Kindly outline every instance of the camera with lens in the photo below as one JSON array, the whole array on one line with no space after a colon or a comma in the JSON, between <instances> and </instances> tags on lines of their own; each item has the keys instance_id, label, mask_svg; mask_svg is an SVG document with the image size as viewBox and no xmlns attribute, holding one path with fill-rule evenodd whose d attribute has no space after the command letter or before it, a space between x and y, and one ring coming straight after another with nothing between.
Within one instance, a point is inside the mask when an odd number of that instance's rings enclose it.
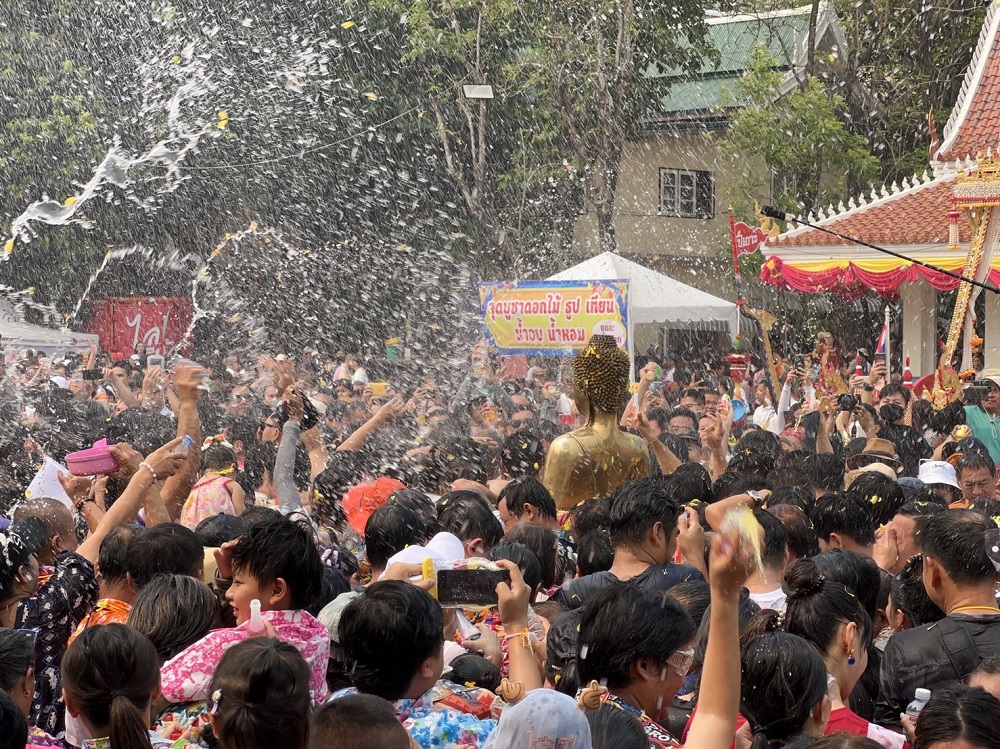
<instances>
[{"instance_id":1,"label":"camera with lens","mask_svg":"<svg viewBox=\"0 0 1000 749\"><path fill-rule=\"evenodd\" d=\"M838 397L838 404L840 412L853 412L858 406L860 402L858 397L852 394L844 394Z\"/></svg>"},{"instance_id":2,"label":"camera with lens","mask_svg":"<svg viewBox=\"0 0 1000 749\"><path fill-rule=\"evenodd\" d=\"M980 403L988 397L990 392L990 381L986 380L976 380L966 387L963 394L966 402L973 403Z\"/></svg>"}]
</instances>

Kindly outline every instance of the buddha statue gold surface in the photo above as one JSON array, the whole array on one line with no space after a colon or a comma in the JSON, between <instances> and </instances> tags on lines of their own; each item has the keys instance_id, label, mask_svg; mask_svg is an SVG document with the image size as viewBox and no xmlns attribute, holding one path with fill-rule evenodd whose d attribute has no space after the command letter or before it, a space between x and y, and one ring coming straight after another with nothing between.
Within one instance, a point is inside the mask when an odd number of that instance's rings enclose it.
<instances>
[{"instance_id":1,"label":"buddha statue gold surface","mask_svg":"<svg viewBox=\"0 0 1000 749\"><path fill-rule=\"evenodd\" d=\"M619 426L620 412L627 390L629 363L628 354L618 347L612 336L593 335L585 348L573 358L574 396L578 410L588 419L583 427L554 439L547 454L543 482L552 494L559 510L568 510L581 501L608 496L622 482L649 476L650 460L647 446L641 438L622 431Z\"/></svg>"}]
</instances>

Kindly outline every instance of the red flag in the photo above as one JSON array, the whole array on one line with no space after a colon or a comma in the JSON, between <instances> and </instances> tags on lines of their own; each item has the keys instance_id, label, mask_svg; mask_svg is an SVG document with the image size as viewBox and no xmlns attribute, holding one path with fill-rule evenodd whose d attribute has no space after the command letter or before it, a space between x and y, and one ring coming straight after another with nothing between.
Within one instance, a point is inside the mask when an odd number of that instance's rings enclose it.
<instances>
[{"instance_id":1,"label":"red flag","mask_svg":"<svg viewBox=\"0 0 1000 749\"><path fill-rule=\"evenodd\" d=\"M734 262L740 255L755 252L763 242L769 238L768 234L758 227L753 227L743 222L736 222L731 219L731 237L733 252Z\"/></svg>"}]
</instances>

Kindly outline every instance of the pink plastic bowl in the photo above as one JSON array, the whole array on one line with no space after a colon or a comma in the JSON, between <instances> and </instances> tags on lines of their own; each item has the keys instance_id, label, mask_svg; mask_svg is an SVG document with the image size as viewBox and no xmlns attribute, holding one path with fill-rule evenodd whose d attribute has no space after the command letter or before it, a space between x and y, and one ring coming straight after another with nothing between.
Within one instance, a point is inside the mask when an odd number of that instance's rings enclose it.
<instances>
[{"instance_id":1,"label":"pink plastic bowl","mask_svg":"<svg viewBox=\"0 0 1000 749\"><path fill-rule=\"evenodd\" d=\"M119 469L119 465L116 460L108 451L108 444L106 438L97 442L90 448L72 453L66 454L66 463L71 473L80 476L87 476L113 473Z\"/></svg>"}]
</instances>

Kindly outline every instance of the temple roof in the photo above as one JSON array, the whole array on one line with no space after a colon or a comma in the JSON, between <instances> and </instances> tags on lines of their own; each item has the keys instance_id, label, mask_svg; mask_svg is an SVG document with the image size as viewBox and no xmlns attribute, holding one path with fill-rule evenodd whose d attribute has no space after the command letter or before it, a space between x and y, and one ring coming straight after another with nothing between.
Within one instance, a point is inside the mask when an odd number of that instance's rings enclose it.
<instances>
[{"instance_id":1,"label":"temple roof","mask_svg":"<svg viewBox=\"0 0 1000 749\"><path fill-rule=\"evenodd\" d=\"M810 222L853 238L877 244L900 245L948 245L948 212L952 206L952 187L956 177L952 173L935 179L914 177L912 184L905 179L902 186L883 187L881 196L873 192L869 199L862 198L859 206L853 202L849 208L841 205L839 210L821 211L818 217L811 217ZM784 247L840 247L855 252L858 248L854 244L809 227L799 227L786 232L771 240L762 248L765 255L770 255ZM967 222L963 220L960 224L960 240L967 243L972 235Z\"/></svg>"}]
</instances>

